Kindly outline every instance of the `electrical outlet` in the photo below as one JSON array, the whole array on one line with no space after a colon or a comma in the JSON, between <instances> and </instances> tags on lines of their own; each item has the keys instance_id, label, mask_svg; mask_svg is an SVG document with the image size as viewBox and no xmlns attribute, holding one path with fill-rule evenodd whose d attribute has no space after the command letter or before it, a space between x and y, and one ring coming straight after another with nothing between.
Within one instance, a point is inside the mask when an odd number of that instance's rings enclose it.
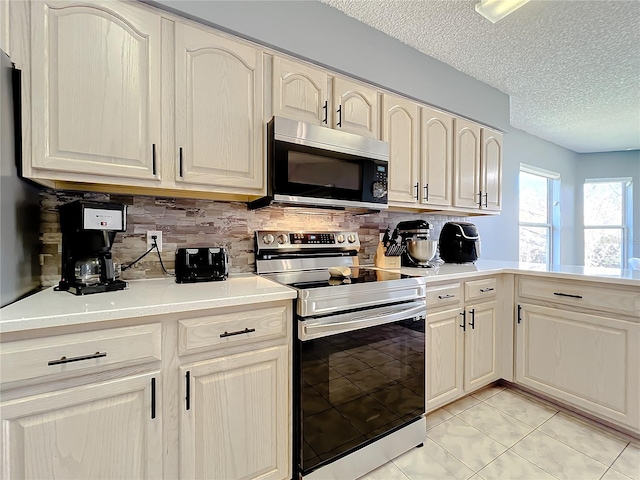
<instances>
[{"instance_id":1,"label":"electrical outlet","mask_svg":"<svg viewBox=\"0 0 640 480\"><path fill-rule=\"evenodd\" d=\"M156 236L156 242L158 246L158 250L162 253L162 231L153 231L149 230L151 231L147 231L147 249L150 249L153 245L153 241L152 236Z\"/></svg>"}]
</instances>

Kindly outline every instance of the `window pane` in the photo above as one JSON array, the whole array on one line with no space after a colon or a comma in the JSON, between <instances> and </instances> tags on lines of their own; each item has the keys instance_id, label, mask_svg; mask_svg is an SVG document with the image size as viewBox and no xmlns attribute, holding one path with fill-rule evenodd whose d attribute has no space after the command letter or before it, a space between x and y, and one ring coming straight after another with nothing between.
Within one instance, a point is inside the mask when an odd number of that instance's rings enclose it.
<instances>
[{"instance_id":1,"label":"window pane","mask_svg":"<svg viewBox=\"0 0 640 480\"><path fill-rule=\"evenodd\" d=\"M584 265L590 267L608 267L621 268L622 236L622 229L585 229L585 258Z\"/></svg>"},{"instance_id":2,"label":"window pane","mask_svg":"<svg viewBox=\"0 0 640 480\"><path fill-rule=\"evenodd\" d=\"M550 223L548 217L548 178L524 172L520 172L519 199L519 221L533 223Z\"/></svg>"},{"instance_id":3,"label":"window pane","mask_svg":"<svg viewBox=\"0 0 640 480\"><path fill-rule=\"evenodd\" d=\"M532 263L549 263L549 229L545 227L520 227L520 261Z\"/></svg>"},{"instance_id":4,"label":"window pane","mask_svg":"<svg viewBox=\"0 0 640 480\"><path fill-rule=\"evenodd\" d=\"M608 182L604 183L584 183L584 225L622 225L623 217L623 186L622 182Z\"/></svg>"}]
</instances>

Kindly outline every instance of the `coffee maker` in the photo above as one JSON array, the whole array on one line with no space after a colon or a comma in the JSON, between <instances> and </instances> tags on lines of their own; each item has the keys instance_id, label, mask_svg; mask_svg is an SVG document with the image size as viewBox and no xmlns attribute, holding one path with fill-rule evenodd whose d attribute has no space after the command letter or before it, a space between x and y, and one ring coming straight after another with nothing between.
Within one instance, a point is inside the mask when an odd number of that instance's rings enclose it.
<instances>
[{"instance_id":1,"label":"coffee maker","mask_svg":"<svg viewBox=\"0 0 640 480\"><path fill-rule=\"evenodd\" d=\"M82 201L78 200L61 206L59 210L62 235L62 257L61 280L55 290L70 292L79 295L121 290L127 288L128 283L118 279L111 252L111 248L117 232L126 231L126 206L120 204Z\"/></svg>"},{"instance_id":2,"label":"coffee maker","mask_svg":"<svg viewBox=\"0 0 640 480\"><path fill-rule=\"evenodd\" d=\"M432 260L436 253L437 242L430 240L431 231L434 227L424 220L415 220L413 221L406 221L398 223L396 229L402 240L403 250L402 248L401 264L405 267L411 267L428 268L432 266L428 262Z\"/></svg>"}]
</instances>

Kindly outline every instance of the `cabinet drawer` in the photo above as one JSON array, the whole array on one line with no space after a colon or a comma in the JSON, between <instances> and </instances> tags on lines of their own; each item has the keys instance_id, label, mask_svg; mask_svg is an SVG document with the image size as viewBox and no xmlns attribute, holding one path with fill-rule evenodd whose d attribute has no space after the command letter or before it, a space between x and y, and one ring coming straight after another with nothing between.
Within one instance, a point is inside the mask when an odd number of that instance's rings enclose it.
<instances>
[{"instance_id":1,"label":"cabinet drawer","mask_svg":"<svg viewBox=\"0 0 640 480\"><path fill-rule=\"evenodd\" d=\"M123 366L155 361L161 359L161 327L159 323L153 324L118 328L8 342L1 345L0 368L2 383L46 377L57 374L67 374L71 373L84 374L87 370L102 367L109 369Z\"/></svg>"},{"instance_id":2,"label":"cabinet drawer","mask_svg":"<svg viewBox=\"0 0 640 480\"><path fill-rule=\"evenodd\" d=\"M213 347L235 346L253 342L287 336L287 307L283 305L261 308L257 306L252 310L215 314L194 318L188 318L179 321L179 354L182 355Z\"/></svg>"},{"instance_id":3,"label":"cabinet drawer","mask_svg":"<svg viewBox=\"0 0 640 480\"><path fill-rule=\"evenodd\" d=\"M456 283L454 284L450 284L434 286L427 286L426 301L428 309L434 309L445 306L449 307L457 305L461 302L461 283Z\"/></svg>"},{"instance_id":4,"label":"cabinet drawer","mask_svg":"<svg viewBox=\"0 0 640 480\"><path fill-rule=\"evenodd\" d=\"M552 302L570 306L576 306L590 309L623 314L635 317L640 321L640 292L619 288L606 287L599 285L592 285L585 282L563 282L544 279L520 278L518 284L518 296L520 297Z\"/></svg>"},{"instance_id":5,"label":"cabinet drawer","mask_svg":"<svg viewBox=\"0 0 640 480\"><path fill-rule=\"evenodd\" d=\"M494 298L496 294L497 283L496 278L485 279L465 282L465 301L489 300Z\"/></svg>"}]
</instances>

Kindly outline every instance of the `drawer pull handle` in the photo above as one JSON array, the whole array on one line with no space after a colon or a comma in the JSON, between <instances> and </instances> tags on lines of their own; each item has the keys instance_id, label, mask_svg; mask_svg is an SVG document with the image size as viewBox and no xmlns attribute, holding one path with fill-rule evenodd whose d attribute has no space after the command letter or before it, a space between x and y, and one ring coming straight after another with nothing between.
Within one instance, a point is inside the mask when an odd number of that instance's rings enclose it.
<instances>
[{"instance_id":1,"label":"drawer pull handle","mask_svg":"<svg viewBox=\"0 0 640 480\"><path fill-rule=\"evenodd\" d=\"M469 324L473 330L474 328L475 330L475 309L470 309L471 318L471 322Z\"/></svg>"},{"instance_id":2,"label":"drawer pull handle","mask_svg":"<svg viewBox=\"0 0 640 480\"><path fill-rule=\"evenodd\" d=\"M496 290L492 287L488 288L480 289L480 292L483 293L490 292Z\"/></svg>"},{"instance_id":3,"label":"drawer pull handle","mask_svg":"<svg viewBox=\"0 0 640 480\"><path fill-rule=\"evenodd\" d=\"M459 325L463 330L463 332L466 332L466 312L464 309L463 311L459 313L462 317L462 323L463 324Z\"/></svg>"},{"instance_id":4,"label":"drawer pull handle","mask_svg":"<svg viewBox=\"0 0 640 480\"><path fill-rule=\"evenodd\" d=\"M558 292L554 292L554 295L558 296L574 298L581 299L584 298L580 295L567 294Z\"/></svg>"},{"instance_id":5,"label":"drawer pull handle","mask_svg":"<svg viewBox=\"0 0 640 480\"><path fill-rule=\"evenodd\" d=\"M255 332L255 328L249 329L250 328L246 328L243 330L232 332L230 332L230 333L226 331L222 334L220 334L220 338L222 338L232 336L249 333L254 332Z\"/></svg>"},{"instance_id":6,"label":"drawer pull handle","mask_svg":"<svg viewBox=\"0 0 640 480\"><path fill-rule=\"evenodd\" d=\"M456 296L452 294L447 294L445 295L439 295L438 297L440 300L445 299L452 298Z\"/></svg>"},{"instance_id":7,"label":"drawer pull handle","mask_svg":"<svg viewBox=\"0 0 640 480\"><path fill-rule=\"evenodd\" d=\"M62 364L92 359L103 357L106 357L107 353L105 352L97 352L92 355L81 356L77 357L73 357L67 358L65 355L58 360L49 361L48 364L49 366Z\"/></svg>"}]
</instances>

